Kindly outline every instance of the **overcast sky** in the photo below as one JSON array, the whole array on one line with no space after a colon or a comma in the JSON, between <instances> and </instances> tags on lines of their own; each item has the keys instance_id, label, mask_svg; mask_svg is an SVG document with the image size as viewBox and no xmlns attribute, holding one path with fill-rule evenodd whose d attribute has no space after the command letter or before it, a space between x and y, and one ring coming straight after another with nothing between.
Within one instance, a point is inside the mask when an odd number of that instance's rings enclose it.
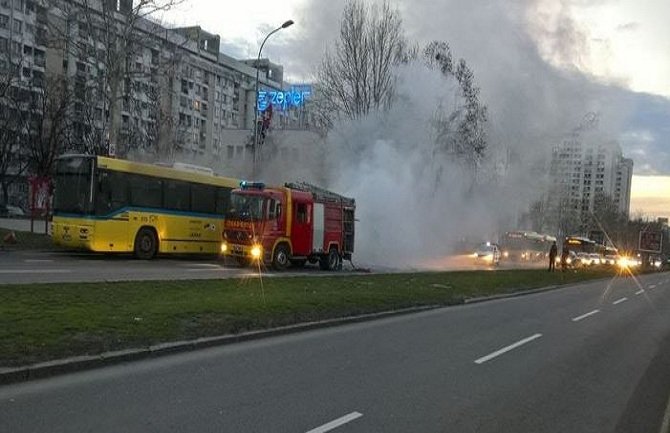
<instances>
[{"instance_id":1,"label":"overcast sky","mask_svg":"<svg viewBox=\"0 0 670 433\"><path fill-rule=\"evenodd\" d=\"M545 30L554 30L561 25L560 21L567 13L584 33L585 52L577 65L584 71L606 79L625 84L633 90L653 93L670 97L670 2L666 0L575 0L569 1L540 0L528 3L527 13L540 17ZM273 37L274 43L280 45L291 39L296 38L309 27L310 17L304 14L313 5L339 11L339 6L332 7L329 0L257 0L250 2L224 0L188 0L175 11L166 15L166 19L177 25L199 24L206 30L219 34L228 50L239 56L250 57L255 55L259 42L264 36L266 31L279 25L287 19L297 21L295 26ZM549 61L560 66L563 59L554 57L541 31L535 28L534 34L541 49ZM333 16L332 24L336 26L338 16ZM470 5L470 1L462 0L463 6ZM268 50L273 51L270 43ZM425 17L432 20L436 17Z\"/></svg>"},{"instance_id":2,"label":"overcast sky","mask_svg":"<svg viewBox=\"0 0 670 433\"><path fill-rule=\"evenodd\" d=\"M390 2L400 9L408 36L421 44L434 39L445 40L450 44L455 56L465 58L472 67L491 111L491 121L496 132L510 142L536 143L540 134L557 136L575 126L587 110L601 113L601 128L612 132L627 156L634 158L636 175L670 176L670 0L477 0L396 0ZM340 13L345 2L341 0L255 0L251 2L224 0L187 0L178 9L164 17L165 22L177 25L198 25L222 37L222 51L237 58L255 57L261 40L268 32L288 19L294 19L295 25L276 34L266 45L262 54L285 66L285 79L295 82L309 81L324 51L337 37ZM661 200L670 199L669 183L634 180L635 197L639 197L640 190L650 191Z\"/></svg>"}]
</instances>

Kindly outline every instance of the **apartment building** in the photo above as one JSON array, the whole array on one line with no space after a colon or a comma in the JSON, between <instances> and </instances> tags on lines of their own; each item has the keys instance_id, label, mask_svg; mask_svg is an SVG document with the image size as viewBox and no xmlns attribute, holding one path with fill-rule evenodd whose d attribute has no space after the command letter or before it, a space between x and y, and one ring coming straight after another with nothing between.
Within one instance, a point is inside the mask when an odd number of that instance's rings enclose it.
<instances>
[{"instance_id":1,"label":"apartment building","mask_svg":"<svg viewBox=\"0 0 670 433\"><path fill-rule=\"evenodd\" d=\"M570 219L574 222L587 220L587 216L593 213L600 198L610 198L619 212L625 215L629 215L631 183L633 168L633 161L623 156L620 146L615 142L603 142L591 137L570 136L552 149L549 171L550 187L550 198L558 208L554 210L564 218Z\"/></svg>"},{"instance_id":2,"label":"apartment building","mask_svg":"<svg viewBox=\"0 0 670 433\"><path fill-rule=\"evenodd\" d=\"M128 58L118 93L122 99L118 154L123 155L134 150L139 153L156 151L164 155L175 151L188 154L200 160L214 160L228 157L230 145L246 154L253 127L255 96L256 62L238 60L220 52L220 37L197 26L178 28L167 28L147 19L138 19L134 26L134 38L127 50L123 52ZM111 16L116 20L119 34L123 31L124 13L128 13L129 3L106 0L87 3L94 9L87 14L82 13L83 3L79 0L62 0L59 7L50 11L52 15L59 16L69 41L60 51L50 51L52 55L62 57L63 73L72 79L81 103L75 114L82 119L95 118L94 125L104 140L111 126L109 116L111 102L89 91L106 74L110 64L108 48L111 35L104 34L103 21ZM259 64L259 87L262 92L281 92L291 87L283 81L283 67L262 58ZM304 114L286 110L274 114L272 125L274 129L296 128L306 123ZM82 111L91 106L92 98L97 105L89 115L82 116ZM100 13L102 6L116 9L112 15ZM84 141L87 127L83 125L77 135ZM229 133L246 129L246 134ZM235 157L246 157L235 152ZM49 63L60 64L56 59Z\"/></svg>"}]
</instances>

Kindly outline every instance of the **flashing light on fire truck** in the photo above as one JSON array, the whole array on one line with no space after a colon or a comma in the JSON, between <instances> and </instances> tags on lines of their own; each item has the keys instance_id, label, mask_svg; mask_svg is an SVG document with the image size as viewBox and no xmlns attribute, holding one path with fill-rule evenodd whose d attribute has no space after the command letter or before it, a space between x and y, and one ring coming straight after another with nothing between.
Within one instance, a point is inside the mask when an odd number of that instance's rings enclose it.
<instances>
[{"instance_id":1,"label":"flashing light on fire truck","mask_svg":"<svg viewBox=\"0 0 670 433\"><path fill-rule=\"evenodd\" d=\"M262 182L257 182L241 181L240 184L240 189L255 189L262 190L265 188L265 184Z\"/></svg>"}]
</instances>

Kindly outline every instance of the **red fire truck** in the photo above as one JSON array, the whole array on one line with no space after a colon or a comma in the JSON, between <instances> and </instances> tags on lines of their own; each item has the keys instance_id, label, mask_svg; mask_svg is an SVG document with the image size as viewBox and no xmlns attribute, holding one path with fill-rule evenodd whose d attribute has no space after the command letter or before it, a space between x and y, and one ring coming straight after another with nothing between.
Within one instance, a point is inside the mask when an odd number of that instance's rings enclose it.
<instances>
[{"instance_id":1,"label":"red fire truck","mask_svg":"<svg viewBox=\"0 0 670 433\"><path fill-rule=\"evenodd\" d=\"M222 253L227 256L236 258L241 265L247 265L254 261L261 261L266 264L271 264L274 269L283 270L290 264L301 268L307 261L320 264L322 270L331 270L340 267L343 259L350 260L354 249L354 224L355 200L326 190L304 182L296 183L287 183L282 187L266 187L263 183L242 181L239 189L232 190L230 210L225 219L223 236Z\"/></svg>"}]
</instances>

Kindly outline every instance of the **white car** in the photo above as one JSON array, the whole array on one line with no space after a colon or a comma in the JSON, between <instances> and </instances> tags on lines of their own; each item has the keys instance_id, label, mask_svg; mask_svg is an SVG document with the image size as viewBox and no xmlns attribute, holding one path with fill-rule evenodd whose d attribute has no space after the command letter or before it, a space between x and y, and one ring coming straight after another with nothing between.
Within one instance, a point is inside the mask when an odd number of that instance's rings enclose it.
<instances>
[{"instance_id":1,"label":"white car","mask_svg":"<svg viewBox=\"0 0 670 433\"><path fill-rule=\"evenodd\" d=\"M487 243L480 245L476 251L473 255L476 261L485 263L489 264L498 265L500 261L501 253L499 247L495 244L487 242Z\"/></svg>"}]
</instances>

